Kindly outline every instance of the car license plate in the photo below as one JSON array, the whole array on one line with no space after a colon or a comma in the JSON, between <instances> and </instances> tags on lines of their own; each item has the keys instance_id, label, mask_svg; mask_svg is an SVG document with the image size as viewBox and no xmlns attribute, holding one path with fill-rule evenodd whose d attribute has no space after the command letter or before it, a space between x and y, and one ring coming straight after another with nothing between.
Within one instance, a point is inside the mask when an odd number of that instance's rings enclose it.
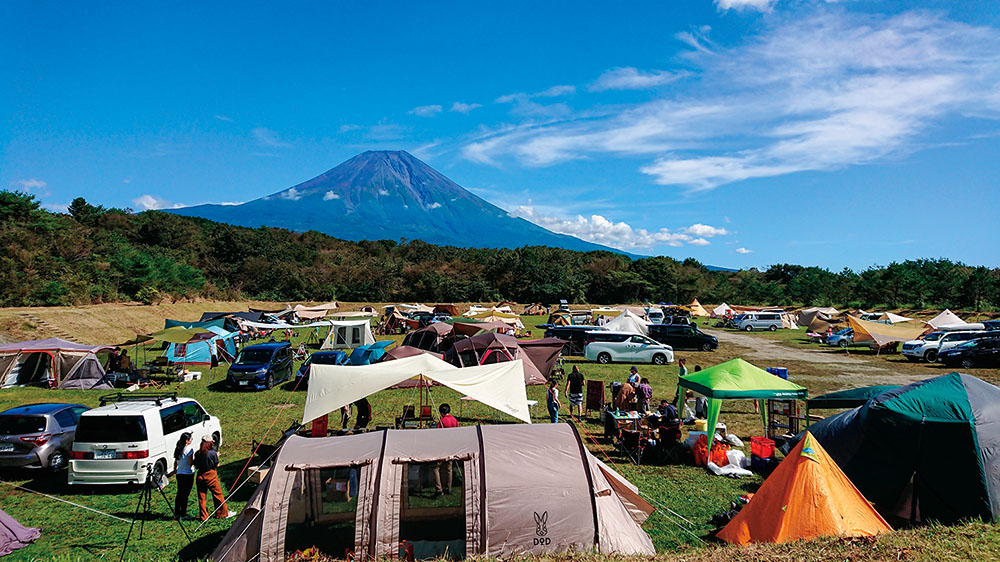
<instances>
[{"instance_id":1,"label":"car license plate","mask_svg":"<svg viewBox=\"0 0 1000 562\"><path fill-rule=\"evenodd\" d=\"M14 444L12 443L0 443L0 453L5 452L13 452L14 450Z\"/></svg>"},{"instance_id":2,"label":"car license plate","mask_svg":"<svg viewBox=\"0 0 1000 562\"><path fill-rule=\"evenodd\" d=\"M238 382L240 386L244 386L248 385L249 381L245 380L240 380Z\"/></svg>"},{"instance_id":3,"label":"car license plate","mask_svg":"<svg viewBox=\"0 0 1000 562\"><path fill-rule=\"evenodd\" d=\"M116 450L98 450L94 452L94 459L114 459L116 455Z\"/></svg>"}]
</instances>

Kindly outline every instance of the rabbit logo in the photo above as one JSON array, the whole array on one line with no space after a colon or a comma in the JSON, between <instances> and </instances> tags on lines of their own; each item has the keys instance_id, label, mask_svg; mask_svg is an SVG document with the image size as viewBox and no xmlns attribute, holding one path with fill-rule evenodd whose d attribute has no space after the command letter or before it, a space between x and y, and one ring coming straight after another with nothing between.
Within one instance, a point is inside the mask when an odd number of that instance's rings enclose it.
<instances>
[{"instance_id":1,"label":"rabbit logo","mask_svg":"<svg viewBox=\"0 0 1000 562\"><path fill-rule=\"evenodd\" d=\"M551 539L547 537L547 528L548 512L544 511L540 516L537 512L534 512L534 519L536 527L536 536L533 542L535 546L551 544Z\"/></svg>"}]
</instances>

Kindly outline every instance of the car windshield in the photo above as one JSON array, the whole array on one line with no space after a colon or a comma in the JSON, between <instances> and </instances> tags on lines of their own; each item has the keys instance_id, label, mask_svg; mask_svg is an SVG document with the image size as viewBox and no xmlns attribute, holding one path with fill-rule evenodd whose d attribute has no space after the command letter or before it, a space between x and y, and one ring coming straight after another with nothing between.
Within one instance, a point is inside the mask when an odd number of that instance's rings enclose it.
<instances>
[{"instance_id":1,"label":"car windshield","mask_svg":"<svg viewBox=\"0 0 1000 562\"><path fill-rule=\"evenodd\" d=\"M310 364L319 364L334 365L338 364L339 354L317 354L310 357Z\"/></svg>"},{"instance_id":2,"label":"car windshield","mask_svg":"<svg viewBox=\"0 0 1000 562\"><path fill-rule=\"evenodd\" d=\"M929 342L939 341L943 337L944 333L940 332L935 332L928 335L923 340Z\"/></svg>"},{"instance_id":3,"label":"car windshield","mask_svg":"<svg viewBox=\"0 0 1000 562\"><path fill-rule=\"evenodd\" d=\"M92 415L88 416L82 416L77 427L75 438L76 442L107 443L132 442L147 440L147 436L145 420L142 416L109 416Z\"/></svg>"},{"instance_id":4,"label":"car windshield","mask_svg":"<svg viewBox=\"0 0 1000 562\"><path fill-rule=\"evenodd\" d=\"M980 343L979 342L978 340L973 340L962 343L956 346L956 348L971 348L976 346Z\"/></svg>"},{"instance_id":5,"label":"car windshield","mask_svg":"<svg viewBox=\"0 0 1000 562\"><path fill-rule=\"evenodd\" d=\"M0 435L18 435L44 432L46 427L46 417L38 415L4 415L0 417Z\"/></svg>"},{"instance_id":6,"label":"car windshield","mask_svg":"<svg viewBox=\"0 0 1000 562\"><path fill-rule=\"evenodd\" d=\"M849 328L845 329L843 329L837 332L836 335L849 335L853 333L853 330Z\"/></svg>"},{"instance_id":7,"label":"car windshield","mask_svg":"<svg viewBox=\"0 0 1000 562\"><path fill-rule=\"evenodd\" d=\"M236 362L238 364L247 364L254 365L265 364L270 361L272 354L272 349L259 349L246 349L241 352Z\"/></svg>"}]
</instances>

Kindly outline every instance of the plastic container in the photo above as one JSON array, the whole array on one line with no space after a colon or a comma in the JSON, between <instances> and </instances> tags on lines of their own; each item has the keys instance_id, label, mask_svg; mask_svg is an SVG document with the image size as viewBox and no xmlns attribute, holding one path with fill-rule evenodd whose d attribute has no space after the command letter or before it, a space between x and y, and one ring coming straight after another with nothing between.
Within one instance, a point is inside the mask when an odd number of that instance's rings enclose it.
<instances>
[{"instance_id":1,"label":"plastic container","mask_svg":"<svg viewBox=\"0 0 1000 562\"><path fill-rule=\"evenodd\" d=\"M707 432L707 420L701 419L695 419L693 428L694 427L695 431L703 432Z\"/></svg>"},{"instance_id":2,"label":"plastic container","mask_svg":"<svg viewBox=\"0 0 1000 562\"><path fill-rule=\"evenodd\" d=\"M774 441L765 437L751 437L751 454L761 458L772 458L775 454L775 445Z\"/></svg>"},{"instance_id":3,"label":"plastic container","mask_svg":"<svg viewBox=\"0 0 1000 562\"><path fill-rule=\"evenodd\" d=\"M766 371L785 380L788 380L788 369L783 367L767 367Z\"/></svg>"}]
</instances>

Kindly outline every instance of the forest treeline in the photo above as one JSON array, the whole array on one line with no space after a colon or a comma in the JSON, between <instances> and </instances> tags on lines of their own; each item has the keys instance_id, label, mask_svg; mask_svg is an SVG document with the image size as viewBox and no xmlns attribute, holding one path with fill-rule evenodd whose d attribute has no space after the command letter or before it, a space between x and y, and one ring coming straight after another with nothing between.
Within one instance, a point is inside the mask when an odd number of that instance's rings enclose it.
<instances>
[{"instance_id":1,"label":"forest treeline","mask_svg":"<svg viewBox=\"0 0 1000 562\"><path fill-rule=\"evenodd\" d=\"M582 252L546 247L525 247L514 249L476 249L436 246L417 241L344 241L316 232L297 233L278 228L246 228L154 211L135 214L127 209L107 209L76 198L66 214L48 212L29 194L0 191L0 241L5 251L0 258L0 306L47 306L140 300L144 302L195 297L218 299L307 300L459 302L507 300L552 303L564 298L576 303L673 302L686 303L697 297L706 303L728 302L741 304L930 307L994 310L1000 306L1000 269L967 265L946 259L906 260L857 272L777 263L764 270L711 271L694 259L679 261L665 256L636 259L610 252Z\"/></svg>"}]
</instances>

